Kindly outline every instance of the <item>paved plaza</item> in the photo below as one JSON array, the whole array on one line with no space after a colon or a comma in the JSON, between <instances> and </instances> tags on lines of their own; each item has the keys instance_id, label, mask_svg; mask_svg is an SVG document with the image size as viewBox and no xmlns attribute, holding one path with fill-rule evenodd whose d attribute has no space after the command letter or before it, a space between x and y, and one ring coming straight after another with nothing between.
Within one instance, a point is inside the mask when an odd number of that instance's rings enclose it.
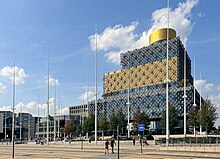
<instances>
[{"instance_id":1,"label":"paved plaza","mask_svg":"<svg viewBox=\"0 0 220 159\"><path fill-rule=\"evenodd\" d=\"M117 145L115 148L115 153L111 155L111 151L109 148L109 154L104 154L104 143L99 141L97 145L94 143L89 144L88 142L83 142L83 150L81 146L81 142L74 142L70 145L67 143L55 143L57 144L52 143L48 146L49 145L39 145L34 143L22 144L15 144L15 158L20 159L27 159L31 158L42 159L51 159L49 158L58 159L114 159L118 157L117 150ZM141 155L140 146L138 143L134 146L129 142L124 142L120 144L120 158L127 159L142 159L146 158L153 159L158 159L179 158L183 159L200 158L220 158L220 152L209 152L199 151L199 152L187 150L188 151L181 151L178 149L173 148L168 150L166 147L155 146L151 145L147 147L143 147L143 151ZM3 159L11 158L12 150L12 145L4 143L0 145L0 158ZM212 147L215 148L217 147Z\"/></svg>"}]
</instances>

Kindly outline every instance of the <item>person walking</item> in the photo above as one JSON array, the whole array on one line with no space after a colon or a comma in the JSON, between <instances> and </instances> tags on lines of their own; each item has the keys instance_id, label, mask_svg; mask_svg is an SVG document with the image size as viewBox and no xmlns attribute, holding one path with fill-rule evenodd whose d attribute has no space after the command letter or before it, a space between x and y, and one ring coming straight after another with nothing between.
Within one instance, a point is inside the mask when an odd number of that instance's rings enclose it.
<instances>
[{"instance_id":1,"label":"person walking","mask_svg":"<svg viewBox=\"0 0 220 159\"><path fill-rule=\"evenodd\" d=\"M135 147L135 137L133 137L133 144Z\"/></svg>"},{"instance_id":2,"label":"person walking","mask_svg":"<svg viewBox=\"0 0 220 159\"><path fill-rule=\"evenodd\" d=\"M114 147L116 144L114 140L114 138L112 138L111 142L112 154L114 153Z\"/></svg>"},{"instance_id":3,"label":"person walking","mask_svg":"<svg viewBox=\"0 0 220 159\"><path fill-rule=\"evenodd\" d=\"M108 153L109 155L109 148L108 150L109 145L109 141L107 140L105 143L105 154Z\"/></svg>"}]
</instances>

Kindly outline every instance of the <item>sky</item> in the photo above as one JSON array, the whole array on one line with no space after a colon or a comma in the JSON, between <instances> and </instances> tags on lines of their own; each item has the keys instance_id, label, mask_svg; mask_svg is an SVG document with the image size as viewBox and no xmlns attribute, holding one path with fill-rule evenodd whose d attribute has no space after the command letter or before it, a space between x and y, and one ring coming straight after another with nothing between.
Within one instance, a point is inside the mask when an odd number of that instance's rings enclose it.
<instances>
[{"instance_id":1,"label":"sky","mask_svg":"<svg viewBox=\"0 0 220 159\"><path fill-rule=\"evenodd\" d=\"M16 99L15 104L16 112L29 112L37 117L39 106L39 114L44 117L48 90L47 92L48 60L49 62L50 104L50 114L54 114L54 108L55 102L57 107L56 113L68 114L68 107L74 105L86 103L88 93L89 100L94 99L95 71L95 38L97 34L98 79L98 90L99 98L101 98L103 91L103 74L109 72L117 70L121 68L119 58L120 53L150 45L149 44L149 35L155 30L167 26L167 5L166 0L113 0L109 1L97 0L90 1L86 0L19 0L15 1L11 0L0 0L0 100L0 110L11 110L12 106L12 88L14 65L15 61L16 87ZM188 52L191 60L196 59L196 88L202 87L202 96L211 98L218 108L218 112L220 115L220 82L219 80L220 70L218 69L220 56L218 47L220 46L220 16L218 8L220 1L214 0L204 1L200 0L170 0L170 27L176 30ZM220 126L220 119L215 123Z\"/></svg>"}]
</instances>

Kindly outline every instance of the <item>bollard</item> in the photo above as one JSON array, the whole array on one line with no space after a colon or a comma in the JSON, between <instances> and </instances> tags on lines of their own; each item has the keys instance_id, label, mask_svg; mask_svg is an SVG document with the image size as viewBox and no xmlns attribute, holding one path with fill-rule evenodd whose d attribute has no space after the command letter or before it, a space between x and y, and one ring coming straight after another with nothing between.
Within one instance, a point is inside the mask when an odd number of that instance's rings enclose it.
<instances>
[{"instance_id":1,"label":"bollard","mask_svg":"<svg viewBox=\"0 0 220 159\"><path fill-rule=\"evenodd\" d=\"M119 157L120 152L119 139L119 126L117 126L117 134L118 146L118 159L119 159L120 155Z\"/></svg>"},{"instance_id":2,"label":"bollard","mask_svg":"<svg viewBox=\"0 0 220 159\"><path fill-rule=\"evenodd\" d=\"M83 138L81 138L81 150L83 150Z\"/></svg>"},{"instance_id":3,"label":"bollard","mask_svg":"<svg viewBox=\"0 0 220 159\"><path fill-rule=\"evenodd\" d=\"M141 147L141 155L142 153L142 139L140 139Z\"/></svg>"}]
</instances>

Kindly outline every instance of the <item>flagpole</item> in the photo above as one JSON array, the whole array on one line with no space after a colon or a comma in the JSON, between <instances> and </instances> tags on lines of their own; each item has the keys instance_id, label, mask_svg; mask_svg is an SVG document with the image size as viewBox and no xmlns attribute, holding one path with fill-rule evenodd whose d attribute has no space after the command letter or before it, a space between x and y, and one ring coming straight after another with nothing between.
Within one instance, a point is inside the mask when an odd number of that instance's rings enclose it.
<instances>
[{"instance_id":1,"label":"flagpole","mask_svg":"<svg viewBox=\"0 0 220 159\"><path fill-rule=\"evenodd\" d=\"M49 145L49 44L48 46L48 92L47 105L47 145Z\"/></svg>"},{"instance_id":2,"label":"flagpole","mask_svg":"<svg viewBox=\"0 0 220 159\"><path fill-rule=\"evenodd\" d=\"M95 143L97 146L97 89L98 81L97 83L98 78L97 73L97 24L96 27L96 32L95 36L96 34L95 38L96 42L95 57Z\"/></svg>"},{"instance_id":3,"label":"flagpole","mask_svg":"<svg viewBox=\"0 0 220 159\"><path fill-rule=\"evenodd\" d=\"M183 95L184 101L184 137L186 137L186 125L187 121L186 120L186 97L187 99L186 90L186 51L184 51L184 97Z\"/></svg>"},{"instance_id":4,"label":"flagpole","mask_svg":"<svg viewBox=\"0 0 220 159\"><path fill-rule=\"evenodd\" d=\"M14 117L15 113L14 115L15 105L15 60L14 62L14 73L13 77L14 75L13 82L13 106L12 110L13 108L12 117L12 145L13 143L12 148L13 146L12 154L12 158L14 158L14 137L15 123L15 118Z\"/></svg>"},{"instance_id":5,"label":"flagpole","mask_svg":"<svg viewBox=\"0 0 220 159\"><path fill-rule=\"evenodd\" d=\"M201 75L201 71L200 74L200 110L201 112L202 102L202 95L201 97L202 94L201 81L202 80ZM202 133L202 125L200 123L200 136Z\"/></svg>"},{"instance_id":6,"label":"flagpole","mask_svg":"<svg viewBox=\"0 0 220 159\"><path fill-rule=\"evenodd\" d=\"M169 134L170 136L169 127L169 0L167 0L167 25L168 25L167 30L167 59L166 63L167 61L166 70L166 144L169 145Z\"/></svg>"}]
</instances>

